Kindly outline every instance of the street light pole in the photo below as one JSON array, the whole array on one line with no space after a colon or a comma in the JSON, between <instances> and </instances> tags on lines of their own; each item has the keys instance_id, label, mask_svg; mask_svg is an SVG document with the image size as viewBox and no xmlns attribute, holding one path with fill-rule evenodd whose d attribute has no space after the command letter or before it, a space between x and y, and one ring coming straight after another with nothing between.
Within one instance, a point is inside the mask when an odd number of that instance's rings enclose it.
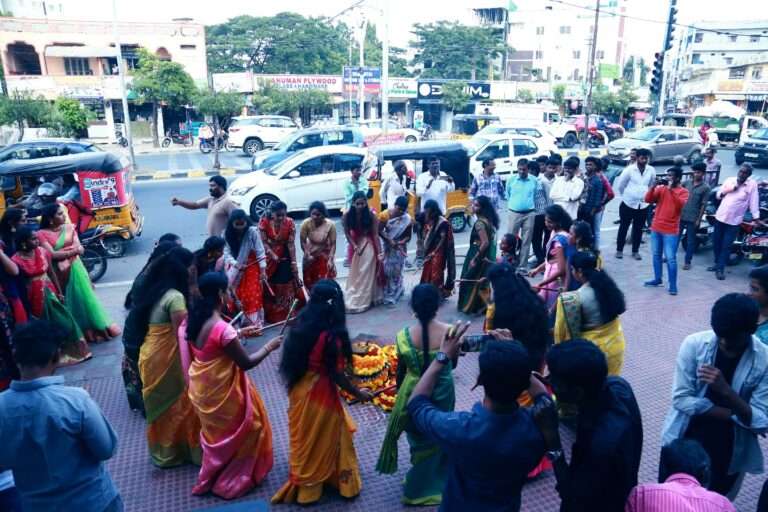
<instances>
[{"instance_id":1,"label":"street light pole","mask_svg":"<svg viewBox=\"0 0 768 512\"><path fill-rule=\"evenodd\" d=\"M382 57L381 84L382 125L383 133L385 140L388 134L389 106L389 54L389 0L382 0L383 8L383 26Z\"/></svg>"},{"instance_id":2,"label":"street light pole","mask_svg":"<svg viewBox=\"0 0 768 512\"><path fill-rule=\"evenodd\" d=\"M361 28L361 34L359 46L359 82L358 86L359 118L361 123L365 120L364 105L365 96L364 69L364 47L367 29L367 18L364 18Z\"/></svg>"},{"instance_id":3,"label":"street light pole","mask_svg":"<svg viewBox=\"0 0 768 512\"><path fill-rule=\"evenodd\" d=\"M123 115L124 134L128 141L128 148L130 161L134 171L138 170L135 158L130 121L125 81L125 64L122 55L121 46L117 22L117 7L116 0L112 0L112 20L113 36L115 43L117 55L118 71L120 85Z\"/></svg>"},{"instance_id":4,"label":"street light pole","mask_svg":"<svg viewBox=\"0 0 768 512\"><path fill-rule=\"evenodd\" d=\"M592 98L592 93L594 77L596 53L596 49L598 30L598 26L600 11L600 0L596 0L594 27L592 39L588 72L588 85L586 99L583 111L584 111L584 137L582 143L582 149L587 151L589 139L589 120Z\"/></svg>"}]
</instances>

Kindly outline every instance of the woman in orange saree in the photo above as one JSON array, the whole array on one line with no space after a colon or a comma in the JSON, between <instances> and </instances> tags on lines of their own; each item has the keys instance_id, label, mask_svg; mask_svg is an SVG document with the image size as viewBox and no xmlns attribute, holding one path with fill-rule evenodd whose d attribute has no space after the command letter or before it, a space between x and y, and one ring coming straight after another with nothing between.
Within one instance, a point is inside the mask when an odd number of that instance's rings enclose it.
<instances>
[{"instance_id":1,"label":"woman in orange saree","mask_svg":"<svg viewBox=\"0 0 768 512\"><path fill-rule=\"evenodd\" d=\"M192 360L188 370L189 380L189 396L201 422L202 465L192 494L199 495L210 492L225 499L234 499L244 495L261 482L272 468L273 460L272 431L264 404L253 383L245 372L260 363L282 343L282 335L271 340L262 348L249 356L240 343L240 333L221 318L220 312L225 302L228 283L226 276L218 272L210 272L203 275L198 282L200 297L193 302L188 320L180 327L178 337L187 341L182 345L191 349Z\"/></svg>"},{"instance_id":2,"label":"woman in orange saree","mask_svg":"<svg viewBox=\"0 0 768 512\"><path fill-rule=\"evenodd\" d=\"M270 288L263 294L265 319L268 324L280 322L287 318L293 300L300 297L303 299L295 252L295 243L296 231L294 221L287 216L287 205L281 201L276 201L271 207L271 216L260 219L259 226L260 234L264 245L267 259L266 268L266 277Z\"/></svg>"},{"instance_id":3,"label":"woman in orange saree","mask_svg":"<svg viewBox=\"0 0 768 512\"><path fill-rule=\"evenodd\" d=\"M224 264L230 283L230 291L239 303L247 323L255 327L262 327L264 322L263 295L266 284L266 258L263 243L258 228L252 224L249 216L243 210L237 209L231 212L225 233L226 246L224 252Z\"/></svg>"},{"instance_id":4,"label":"woman in orange saree","mask_svg":"<svg viewBox=\"0 0 768 512\"><path fill-rule=\"evenodd\" d=\"M302 223L300 231L300 243L304 254L303 261L303 279L305 288L310 291L315 284L322 279L334 279L337 275L334 261L336 250L336 230L333 221L329 220L326 207L321 201L314 201L309 208L309 218Z\"/></svg>"},{"instance_id":5,"label":"woman in orange saree","mask_svg":"<svg viewBox=\"0 0 768 512\"><path fill-rule=\"evenodd\" d=\"M295 325L291 329L283 350L280 371L287 385L289 393L289 406L288 411L290 440L289 479L272 498L272 503L291 503L308 504L316 502L322 497L323 486L327 484L337 488L342 497L351 498L358 495L362 486L353 439L356 425L343 404L338 388L342 387L364 402L372 398L371 392L354 388L343 371L351 358L351 345L346 327L344 297L339 284L330 280L322 280L313 287L309 303L299 316Z\"/></svg>"},{"instance_id":6,"label":"woman in orange saree","mask_svg":"<svg viewBox=\"0 0 768 512\"><path fill-rule=\"evenodd\" d=\"M428 200L424 205L422 214L424 218L424 247L425 255L420 284L428 283L432 284L440 290L443 298L449 297L453 290L456 272L455 251L453 235L450 223L444 218L438 204L433 200Z\"/></svg>"}]
</instances>

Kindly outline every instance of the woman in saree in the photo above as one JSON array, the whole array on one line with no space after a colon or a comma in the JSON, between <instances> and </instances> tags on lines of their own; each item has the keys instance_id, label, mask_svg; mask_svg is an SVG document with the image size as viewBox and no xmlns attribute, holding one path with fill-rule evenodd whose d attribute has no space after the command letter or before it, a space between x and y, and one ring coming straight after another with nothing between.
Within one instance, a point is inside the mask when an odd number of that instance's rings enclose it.
<instances>
[{"instance_id":1,"label":"woman in saree","mask_svg":"<svg viewBox=\"0 0 768 512\"><path fill-rule=\"evenodd\" d=\"M379 257L380 247L378 231L378 219L368 206L365 192L359 191L352 196L352 208L346 211L342 219L348 243L353 248L353 254L345 289L345 297L347 312L352 314L365 312L380 301L381 289L379 285L379 279L381 271Z\"/></svg>"},{"instance_id":2,"label":"woman in saree","mask_svg":"<svg viewBox=\"0 0 768 512\"><path fill-rule=\"evenodd\" d=\"M571 272L572 269L570 264L573 256L576 252L589 252L597 255L597 270L603 269L603 261L599 251L595 246L595 240L592 228L589 223L581 220L577 220L573 222L569 231L569 249L567 252L568 261L566 262L568 270L566 290L571 291L578 289L581 284L573 276Z\"/></svg>"},{"instance_id":3,"label":"woman in saree","mask_svg":"<svg viewBox=\"0 0 768 512\"><path fill-rule=\"evenodd\" d=\"M391 474L397 472L398 452L398 440L404 431L410 448L411 467L405 475L402 502L408 505L440 505L449 467L448 455L442 452L439 447L409 425L406 405L416 384L439 350L442 341L451 325L439 321L435 318L442 299L439 289L430 284L420 284L413 289L410 306L418 320L418 325L404 328L397 335L396 343L398 358L398 389L396 401L389 418L387 429L376 468L380 473ZM444 365L431 396L432 402L442 411L449 412L455 409L455 392L451 365Z\"/></svg>"},{"instance_id":4,"label":"woman in saree","mask_svg":"<svg viewBox=\"0 0 768 512\"><path fill-rule=\"evenodd\" d=\"M73 224L68 224L60 205L52 204L42 208L40 229L37 233L42 247L50 253L53 267L65 298L65 305L75 319L89 342L109 340L120 334L120 329L109 318L95 293L87 271L80 258L83 250Z\"/></svg>"},{"instance_id":5,"label":"woman in saree","mask_svg":"<svg viewBox=\"0 0 768 512\"><path fill-rule=\"evenodd\" d=\"M11 308L14 323L20 325L27 321L30 313L25 284L22 277L18 272L13 276L6 271L0 273L0 283L7 301ZM0 248L9 259L16 253L15 235L18 228L25 225L27 218L25 210L16 208L7 208L0 220Z\"/></svg>"},{"instance_id":6,"label":"woman in saree","mask_svg":"<svg viewBox=\"0 0 768 512\"><path fill-rule=\"evenodd\" d=\"M259 223L259 229L267 257L266 274L269 289L264 295L264 312L266 322L271 324L286 320L293 300L302 296L301 291L302 285L299 275L295 250L296 227L293 220L287 217L287 205L281 201L275 201L270 208L270 215L262 218Z\"/></svg>"},{"instance_id":7,"label":"woman in saree","mask_svg":"<svg viewBox=\"0 0 768 512\"><path fill-rule=\"evenodd\" d=\"M139 320L137 312L133 309L135 298L139 298L147 289L148 277L154 273L153 268L161 264L165 255L180 245L173 241L164 241L156 245L147 262L136 277L124 301L124 308L128 310L123 328L123 334L122 338L124 350L122 365L122 375L126 394L130 409L145 415L145 411L142 392L143 387L138 364L140 348L143 342L146 329Z\"/></svg>"},{"instance_id":8,"label":"woman in saree","mask_svg":"<svg viewBox=\"0 0 768 512\"><path fill-rule=\"evenodd\" d=\"M224 252L224 264L230 284L230 292L242 311L247 324L256 327L262 327L264 322L263 303L263 294L268 292L266 282L266 258L263 243L257 227L253 225L247 213L239 208L231 212L225 232L225 239L227 243Z\"/></svg>"},{"instance_id":9,"label":"woman in saree","mask_svg":"<svg viewBox=\"0 0 768 512\"><path fill-rule=\"evenodd\" d=\"M303 253L303 279L306 290L310 290L320 279L334 279L337 275L334 261L336 250L336 231L334 223L328 219L327 210L323 202L315 201L309 205L309 218L303 221L300 230L300 243Z\"/></svg>"},{"instance_id":10,"label":"woman in saree","mask_svg":"<svg viewBox=\"0 0 768 512\"><path fill-rule=\"evenodd\" d=\"M200 464L201 459L200 438L200 422L188 395L187 379L183 367L182 353L178 336L179 328L187 315L186 301L189 293L189 269L193 259L192 252L182 247L174 247L153 266L141 291L135 295L133 307L130 313L134 318L137 330L132 333L140 338L138 365L147 425L147 441L152 462L158 467L167 468L187 463Z\"/></svg>"},{"instance_id":11,"label":"woman in saree","mask_svg":"<svg viewBox=\"0 0 768 512\"><path fill-rule=\"evenodd\" d=\"M626 310L624 296L610 276L597 268L598 257L592 252L580 251L574 254L571 263L574 279L582 285L575 291L562 293L558 299L554 332L555 344L578 338L590 340L599 347L606 357L608 365L608 375L619 376L623 365L625 346L625 339L619 316Z\"/></svg>"},{"instance_id":12,"label":"woman in saree","mask_svg":"<svg viewBox=\"0 0 768 512\"><path fill-rule=\"evenodd\" d=\"M408 196L399 196L390 207L379 215L379 235L383 243L383 273L384 277L383 296L383 304L395 306L404 293L403 278L403 270L407 256L407 246L410 240L412 232L412 219L407 212L408 206Z\"/></svg>"},{"instance_id":13,"label":"woman in saree","mask_svg":"<svg viewBox=\"0 0 768 512\"><path fill-rule=\"evenodd\" d=\"M16 232L16 245L17 251L11 259L18 266L20 273L27 280L27 287L26 294L30 303L30 312L34 317L54 322L60 326L68 333L67 342L62 349L61 365L70 365L79 363L92 357L89 347L77 322L68 309L62 303L56 275L50 264L50 254L41 247L37 234L32 230L26 227L20 227Z\"/></svg>"},{"instance_id":14,"label":"woman in saree","mask_svg":"<svg viewBox=\"0 0 768 512\"><path fill-rule=\"evenodd\" d=\"M264 404L252 381L245 372L258 365L280 346L283 338L279 336L269 341L260 349L252 354L247 353L240 342L241 333L222 318L221 313L227 299L228 280L222 272L210 272L203 275L198 282L200 296L192 302L188 319L179 328L179 339L183 339L191 351L191 363L188 369L189 381L189 396L201 423L202 465L192 494L200 495L210 492L224 499L233 499L243 496L261 482L272 468L273 460L272 431Z\"/></svg>"},{"instance_id":15,"label":"woman in saree","mask_svg":"<svg viewBox=\"0 0 768 512\"><path fill-rule=\"evenodd\" d=\"M470 246L463 265L459 289L458 310L466 314L479 314L485 311L490 300L490 287L486 277L488 269L494 264L496 257L496 232L499 226L499 217L489 198L485 196L478 196L473 202L472 207L477 219L470 236Z\"/></svg>"},{"instance_id":16,"label":"woman in saree","mask_svg":"<svg viewBox=\"0 0 768 512\"><path fill-rule=\"evenodd\" d=\"M11 380L16 380L20 378L19 370L14 360L11 342L11 337L15 324L12 308L6 296L3 286L0 283L0 393L9 387ZM19 273L18 265L7 256L0 247L0 274L11 277L17 277Z\"/></svg>"},{"instance_id":17,"label":"woman in saree","mask_svg":"<svg viewBox=\"0 0 768 512\"><path fill-rule=\"evenodd\" d=\"M220 236L213 235L207 238L204 242L202 247L193 253L193 263L190 269L190 291L191 297L199 297L198 281L200 277L209 272L211 272L223 270L223 257L226 241Z\"/></svg>"},{"instance_id":18,"label":"woman in saree","mask_svg":"<svg viewBox=\"0 0 768 512\"><path fill-rule=\"evenodd\" d=\"M451 295L454 285L456 268L455 259L455 251L453 233L450 223L443 217L443 213L435 200L427 200L424 205L422 213L423 217L424 261L420 283L429 283L437 287L444 299Z\"/></svg>"},{"instance_id":19,"label":"woman in saree","mask_svg":"<svg viewBox=\"0 0 768 512\"><path fill-rule=\"evenodd\" d=\"M321 280L312 289L309 302L291 328L283 348L280 372L288 388L288 415L290 442L289 479L272 498L272 503L291 503L308 504L317 502L322 496L324 485L332 485L345 499L358 496L362 486L353 440L356 424L343 404L339 391L340 386L362 401L369 401L373 396L368 390L354 388L345 373L345 369L351 362L351 344L346 326L344 297L341 289L335 281Z\"/></svg>"},{"instance_id":20,"label":"woman in saree","mask_svg":"<svg viewBox=\"0 0 768 512\"><path fill-rule=\"evenodd\" d=\"M567 265L568 255L570 251L569 232L572 222L571 216L559 205L551 205L545 209L545 227L550 230L551 235L545 249L545 262L530 271L529 276L534 277L540 273L544 274L543 280L534 287L545 302L548 310L552 313L559 293L566 283L568 269Z\"/></svg>"}]
</instances>

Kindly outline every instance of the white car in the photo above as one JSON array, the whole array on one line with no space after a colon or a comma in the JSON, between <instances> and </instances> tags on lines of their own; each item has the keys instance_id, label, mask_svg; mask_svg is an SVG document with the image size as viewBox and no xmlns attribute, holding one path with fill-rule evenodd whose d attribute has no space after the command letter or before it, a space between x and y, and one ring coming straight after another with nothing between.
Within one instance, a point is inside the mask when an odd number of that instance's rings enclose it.
<instances>
[{"instance_id":1,"label":"white car","mask_svg":"<svg viewBox=\"0 0 768 512\"><path fill-rule=\"evenodd\" d=\"M366 146L378 146L386 144L406 142L411 143L421 140L421 135L419 131L411 128L401 127L395 122L389 121L387 127L388 132L386 138L383 136L382 121L380 120L371 120L349 123L353 126L359 127L363 134L364 140Z\"/></svg>"},{"instance_id":2,"label":"white car","mask_svg":"<svg viewBox=\"0 0 768 512\"><path fill-rule=\"evenodd\" d=\"M490 159L496 160L496 173L504 179L516 172L518 161L522 158L534 160L541 156L551 156L551 151L540 146L536 139L526 136L512 133L498 134L478 134L463 142L467 147L470 157L470 173L475 176L482 172L482 161Z\"/></svg>"},{"instance_id":3,"label":"white car","mask_svg":"<svg viewBox=\"0 0 768 512\"><path fill-rule=\"evenodd\" d=\"M229 138L228 143L235 148L242 149L245 154L252 155L266 147L274 146L287 136L301 128L290 118L285 116L258 115L260 116L243 116L233 117L228 129Z\"/></svg>"},{"instance_id":4,"label":"white car","mask_svg":"<svg viewBox=\"0 0 768 512\"><path fill-rule=\"evenodd\" d=\"M553 153L557 152L557 142L555 136L547 129L549 127L531 124L509 124L499 123L487 125L475 135L486 137L490 135L503 134L507 133L527 136L533 138L539 148L549 151Z\"/></svg>"},{"instance_id":5,"label":"white car","mask_svg":"<svg viewBox=\"0 0 768 512\"><path fill-rule=\"evenodd\" d=\"M252 172L236 179L229 188L229 194L233 202L243 209L249 212L252 218L258 219L266 213L274 202L280 200L287 204L289 212L305 212L311 202L318 200L324 202L326 207L335 209L344 207L344 184L350 177L350 171L353 165L362 165L364 178L368 176L376 164L376 157L368 149L349 146L320 146L298 152L271 168Z\"/></svg>"}]
</instances>

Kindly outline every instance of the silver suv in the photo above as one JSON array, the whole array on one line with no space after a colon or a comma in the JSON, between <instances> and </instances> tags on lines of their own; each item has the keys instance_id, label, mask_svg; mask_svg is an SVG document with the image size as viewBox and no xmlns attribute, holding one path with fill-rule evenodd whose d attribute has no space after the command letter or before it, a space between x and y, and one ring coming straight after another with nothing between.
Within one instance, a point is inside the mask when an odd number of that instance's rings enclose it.
<instances>
[{"instance_id":1,"label":"silver suv","mask_svg":"<svg viewBox=\"0 0 768 512\"><path fill-rule=\"evenodd\" d=\"M651 152L650 162L672 161L676 157L681 156L691 163L701 158L703 147L700 137L694 129L690 128L663 126L651 126L629 134L625 137L611 142L608 146L608 156L611 161L625 165L629 160L630 150L644 148Z\"/></svg>"}]
</instances>

